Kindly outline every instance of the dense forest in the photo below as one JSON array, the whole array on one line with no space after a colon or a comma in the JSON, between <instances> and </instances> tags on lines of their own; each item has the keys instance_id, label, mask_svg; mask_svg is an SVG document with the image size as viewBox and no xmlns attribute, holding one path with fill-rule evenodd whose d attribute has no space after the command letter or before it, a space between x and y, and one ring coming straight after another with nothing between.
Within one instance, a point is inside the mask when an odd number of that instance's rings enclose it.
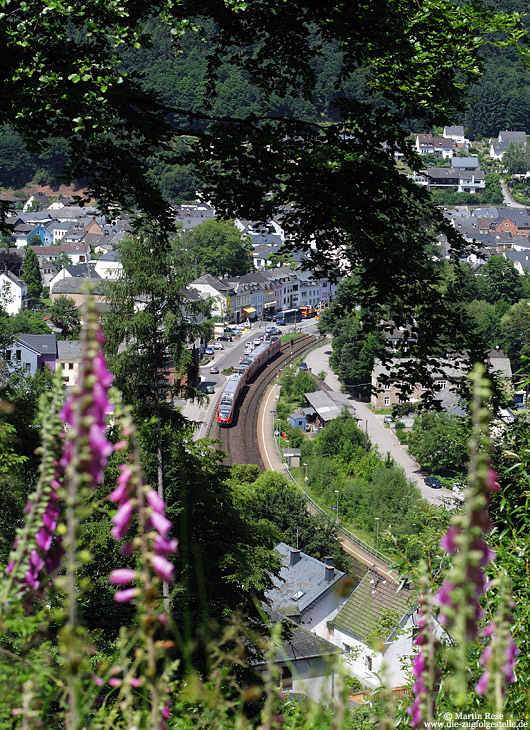
<instances>
[{"instance_id":1,"label":"dense forest","mask_svg":"<svg viewBox=\"0 0 530 730\"><path fill-rule=\"evenodd\" d=\"M180 51L176 56L170 34L163 25L151 19L146 26L154 38L149 47L123 51L123 68L134 76L143 76L148 89L157 92L170 109L209 113L212 117L241 119L251 115L265 114L275 117L312 122L333 122L341 119L341 99L369 102L376 108L385 106L385 101L367 87L365 70L358 69L341 83L340 93L336 86L337 73L341 63L341 52L337 44L329 42L313 57L311 65L316 79L311 99L291 95L267 94L249 79L248 74L227 60L218 68L214 96L208 78L210 49L208 42L198 43L192 34L185 34L180 42ZM530 87L528 83L529 68L520 62L516 49L488 45L482 51L484 70L480 80L467 88L467 112L455 112L453 123L464 124L467 136L471 139L496 137L500 129L515 129L530 132ZM29 152L21 137L8 124L0 127L0 188L19 189L31 182L42 185L57 185L61 180L61 171L69 158L67 145L60 139L50 139L39 154ZM175 143L174 154L182 156L182 164L167 163L159 156L148 159L153 184L158 185L165 198L181 202L195 198L197 182L190 165L185 163L187 145L182 141ZM520 0L498 0L494 4L498 10L527 13L526 4ZM410 117L404 124L407 132L428 131L423 122ZM530 20L524 15L528 27Z\"/></svg>"}]
</instances>

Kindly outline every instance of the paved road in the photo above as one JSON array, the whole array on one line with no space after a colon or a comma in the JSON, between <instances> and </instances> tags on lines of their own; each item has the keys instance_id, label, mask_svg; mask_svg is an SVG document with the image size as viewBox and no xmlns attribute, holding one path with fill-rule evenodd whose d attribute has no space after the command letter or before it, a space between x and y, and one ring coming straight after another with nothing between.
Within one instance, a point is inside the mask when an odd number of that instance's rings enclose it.
<instances>
[{"instance_id":1,"label":"paved road","mask_svg":"<svg viewBox=\"0 0 530 730\"><path fill-rule=\"evenodd\" d=\"M501 177L501 186L504 198L504 201L507 206L514 208L518 208L520 209L528 207L515 201L512 197L503 179Z\"/></svg>"},{"instance_id":2,"label":"paved road","mask_svg":"<svg viewBox=\"0 0 530 730\"><path fill-rule=\"evenodd\" d=\"M423 480L426 474L417 463L400 444L392 429L386 427L383 421L384 416L376 415L368 408L368 404L352 399L352 403L361 419L359 426L366 431L372 444L378 448L383 457L388 452L395 462L402 467L407 477L416 484L422 495L429 503L437 505L452 505L453 500L452 493L446 489L434 490L426 485ZM331 353L331 341L327 340L325 345L314 350L305 358L308 365L315 374L323 370L327 373L325 381L332 390L340 392L340 382L329 366L329 357Z\"/></svg>"}]
</instances>

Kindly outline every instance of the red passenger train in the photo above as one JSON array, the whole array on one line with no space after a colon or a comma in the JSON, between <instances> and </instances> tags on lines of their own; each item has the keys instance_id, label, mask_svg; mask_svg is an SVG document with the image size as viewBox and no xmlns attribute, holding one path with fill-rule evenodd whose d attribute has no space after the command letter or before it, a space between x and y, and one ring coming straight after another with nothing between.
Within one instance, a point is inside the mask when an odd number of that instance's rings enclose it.
<instances>
[{"instance_id":1,"label":"red passenger train","mask_svg":"<svg viewBox=\"0 0 530 730\"><path fill-rule=\"evenodd\" d=\"M279 339L274 342L265 342L260 345L251 353L245 356L228 379L219 400L217 418L218 423L222 425L227 425L232 422L237 405L241 392L248 380L280 351L281 344Z\"/></svg>"}]
</instances>

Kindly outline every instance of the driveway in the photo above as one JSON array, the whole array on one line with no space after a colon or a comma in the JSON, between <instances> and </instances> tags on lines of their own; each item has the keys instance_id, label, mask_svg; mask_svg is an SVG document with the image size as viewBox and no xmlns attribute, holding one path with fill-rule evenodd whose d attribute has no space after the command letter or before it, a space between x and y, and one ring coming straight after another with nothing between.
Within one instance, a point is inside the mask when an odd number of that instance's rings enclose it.
<instances>
[{"instance_id":1,"label":"driveway","mask_svg":"<svg viewBox=\"0 0 530 730\"><path fill-rule=\"evenodd\" d=\"M501 186L504 198L504 201L506 205L513 208L517 208L522 209L528 207L515 201L512 197L503 179L501 177Z\"/></svg>"}]
</instances>

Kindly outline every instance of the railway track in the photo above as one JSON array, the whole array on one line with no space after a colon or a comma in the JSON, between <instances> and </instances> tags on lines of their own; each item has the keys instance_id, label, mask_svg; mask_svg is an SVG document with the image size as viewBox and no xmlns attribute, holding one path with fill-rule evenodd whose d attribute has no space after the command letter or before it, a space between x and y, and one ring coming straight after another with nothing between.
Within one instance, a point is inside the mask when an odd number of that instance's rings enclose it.
<instances>
[{"instance_id":1,"label":"railway track","mask_svg":"<svg viewBox=\"0 0 530 730\"><path fill-rule=\"evenodd\" d=\"M264 471L264 466L258 446L257 432L259 404L267 387L277 376L280 370L292 361L306 352L314 343L314 335L305 335L292 340L293 344L292 349L289 341L283 344L279 354L265 365L262 371L246 384L239 402L235 417L230 425L221 427L214 419L211 431L211 436L221 441L221 448L227 455L227 463L256 464Z\"/></svg>"}]
</instances>

